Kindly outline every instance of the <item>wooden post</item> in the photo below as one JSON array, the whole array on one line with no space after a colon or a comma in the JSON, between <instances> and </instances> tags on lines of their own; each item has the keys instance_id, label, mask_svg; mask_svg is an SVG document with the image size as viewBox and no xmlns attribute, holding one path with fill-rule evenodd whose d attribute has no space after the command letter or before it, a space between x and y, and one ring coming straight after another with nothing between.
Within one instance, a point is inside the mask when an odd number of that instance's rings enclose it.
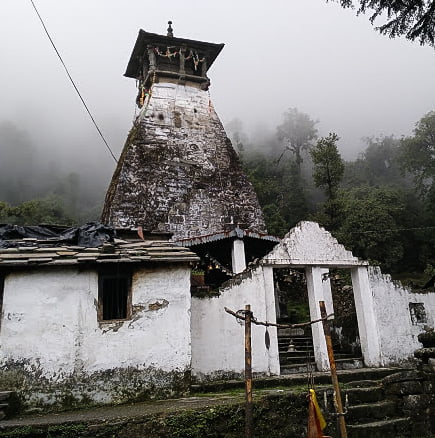
<instances>
[{"instance_id":1,"label":"wooden post","mask_svg":"<svg viewBox=\"0 0 435 438\"><path fill-rule=\"evenodd\" d=\"M332 382L336 397L336 413L338 416L338 420L340 436L342 438L347 438L347 433L343 409L343 407L336 369L336 366L333 352L331 336L329 324L327 320L327 315L324 301L319 301L320 310L325 338L326 342L331 374Z\"/></svg>"},{"instance_id":2,"label":"wooden post","mask_svg":"<svg viewBox=\"0 0 435 438\"><path fill-rule=\"evenodd\" d=\"M245 308L245 390L246 394L245 415L245 438L253 438L253 410L252 387L252 361L251 338L251 323L252 315L250 305L246 305Z\"/></svg>"}]
</instances>

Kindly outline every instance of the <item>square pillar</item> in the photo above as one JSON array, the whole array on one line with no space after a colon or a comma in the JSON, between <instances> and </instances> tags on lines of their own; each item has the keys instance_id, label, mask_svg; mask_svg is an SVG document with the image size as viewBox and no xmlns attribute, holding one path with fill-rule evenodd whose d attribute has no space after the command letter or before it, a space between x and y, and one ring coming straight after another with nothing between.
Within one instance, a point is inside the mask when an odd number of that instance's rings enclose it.
<instances>
[{"instance_id":1,"label":"square pillar","mask_svg":"<svg viewBox=\"0 0 435 438\"><path fill-rule=\"evenodd\" d=\"M365 365L370 367L375 367L382 366L381 351L380 349L379 336L375 314L373 296L370 288L367 267L365 266L360 266L351 269L352 281L355 304L360 338L361 348Z\"/></svg>"},{"instance_id":2,"label":"square pillar","mask_svg":"<svg viewBox=\"0 0 435 438\"><path fill-rule=\"evenodd\" d=\"M262 266L266 309L266 320L271 323L276 323L276 314L275 297L273 273L273 268L270 266ZM279 375L280 373L279 350L277 332L277 327L269 327L268 329L270 340L270 347L267 351L268 357L268 373L274 375Z\"/></svg>"},{"instance_id":3,"label":"square pillar","mask_svg":"<svg viewBox=\"0 0 435 438\"><path fill-rule=\"evenodd\" d=\"M330 279L328 275L329 273L329 269L327 268L321 268L321 272L323 289L323 293L324 299L327 315L333 314L334 312L332 293L331 287L331 283ZM329 318L333 320L334 317Z\"/></svg>"},{"instance_id":4,"label":"square pillar","mask_svg":"<svg viewBox=\"0 0 435 438\"><path fill-rule=\"evenodd\" d=\"M233 241L231 254L232 258L232 269L233 273L237 274L243 272L246 268L246 261L245 256L244 241L241 239L236 239Z\"/></svg>"},{"instance_id":5,"label":"square pillar","mask_svg":"<svg viewBox=\"0 0 435 438\"><path fill-rule=\"evenodd\" d=\"M326 301L322 279L322 268L316 266L306 267L306 276L311 320L321 319L319 301ZM320 371L326 371L330 369L325 338L323 330L323 326L321 322L311 324L313 340L314 353L317 369Z\"/></svg>"}]
</instances>

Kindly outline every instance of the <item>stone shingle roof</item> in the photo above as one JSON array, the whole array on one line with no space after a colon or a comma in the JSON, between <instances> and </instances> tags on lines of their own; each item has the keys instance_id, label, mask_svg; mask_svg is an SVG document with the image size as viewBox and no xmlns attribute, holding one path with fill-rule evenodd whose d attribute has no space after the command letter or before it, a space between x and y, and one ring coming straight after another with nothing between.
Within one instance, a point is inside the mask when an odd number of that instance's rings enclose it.
<instances>
[{"instance_id":1,"label":"stone shingle roof","mask_svg":"<svg viewBox=\"0 0 435 438\"><path fill-rule=\"evenodd\" d=\"M32 238L27 238L14 242L16 247L0 248L0 267L20 267L40 265L49 266L118 263L141 263L150 262L171 263L197 261L198 257L188 249L167 241L128 241L116 239L113 243L104 243L99 247L93 248L71 245L54 245L46 240L40 240Z\"/></svg>"}]
</instances>

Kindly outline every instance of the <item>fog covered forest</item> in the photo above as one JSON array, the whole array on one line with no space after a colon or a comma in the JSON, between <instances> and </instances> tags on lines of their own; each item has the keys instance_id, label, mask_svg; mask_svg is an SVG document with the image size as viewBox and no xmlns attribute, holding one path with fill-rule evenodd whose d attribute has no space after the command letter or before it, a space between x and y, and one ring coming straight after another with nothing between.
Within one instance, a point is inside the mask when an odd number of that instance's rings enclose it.
<instances>
[{"instance_id":1,"label":"fog covered forest","mask_svg":"<svg viewBox=\"0 0 435 438\"><path fill-rule=\"evenodd\" d=\"M423 115L416 123L413 134L407 138L383 137L365 139L366 148L353 161L344 161L339 152L339 132L320 138L317 133L317 121L295 108L290 108L277 123L275 132L252 136L245 132L242 122L236 118L228 123L226 128L246 172L255 188L264 213L269 233L282 237L287 231L301 220L316 220L357 255L380 265L387 272L395 274L396 278L407 278L421 284L435 272L435 156L435 111ZM107 186L113 170L110 166L97 166L98 157L90 156L88 166L60 162L55 152L42 151L32 141L30 134L12 123L0 121L0 149L3 155L0 164L0 222L23 225L48 224L73 225L99 219Z\"/></svg>"}]
</instances>

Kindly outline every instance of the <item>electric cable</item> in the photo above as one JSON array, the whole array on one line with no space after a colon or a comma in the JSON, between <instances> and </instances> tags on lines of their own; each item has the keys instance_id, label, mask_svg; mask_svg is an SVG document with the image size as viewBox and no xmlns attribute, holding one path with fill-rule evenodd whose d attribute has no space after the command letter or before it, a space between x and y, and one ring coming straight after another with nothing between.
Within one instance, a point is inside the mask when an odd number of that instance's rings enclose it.
<instances>
[{"instance_id":1,"label":"electric cable","mask_svg":"<svg viewBox=\"0 0 435 438\"><path fill-rule=\"evenodd\" d=\"M78 95L81 101L93 123L105 145L111 155L116 163L118 161L101 131L96 122L86 103L74 81L55 44L51 37L45 24L35 5L33 0L30 1L38 17L49 40L67 74L69 79Z\"/></svg>"}]
</instances>

